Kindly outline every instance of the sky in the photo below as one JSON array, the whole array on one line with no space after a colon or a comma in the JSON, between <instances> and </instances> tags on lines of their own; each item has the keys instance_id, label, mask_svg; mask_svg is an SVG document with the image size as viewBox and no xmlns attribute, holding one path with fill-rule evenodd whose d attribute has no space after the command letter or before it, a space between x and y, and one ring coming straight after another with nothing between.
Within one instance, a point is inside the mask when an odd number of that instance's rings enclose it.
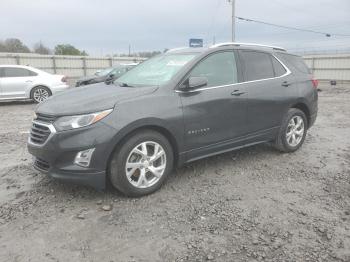
<instances>
[{"instance_id":1,"label":"sky","mask_svg":"<svg viewBox=\"0 0 350 262\"><path fill-rule=\"evenodd\" d=\"M160 50L178 47L187 46L189 38L203 38L205 45L211 45L215 36L216 43L231 41L231 7L227 0L75 0L0 0L0 41L9 38L19 38L30 47L40 41L51 48L58 44L71 44L80 49L85 50L91 55L101 55L121 53L127 53L130 44L132 52ZM236 0L236 16L244 17L282 25L311 29L331 33L346 34L350 35L350 0ZM236 25L236 42L244 42L266 44L281 46L293 51L314 50L339 50L350 47L350 37L342 37L338 36L326 37L322 35L281 29L254 23L237 20Z\"/></svg>"}]
</instances>

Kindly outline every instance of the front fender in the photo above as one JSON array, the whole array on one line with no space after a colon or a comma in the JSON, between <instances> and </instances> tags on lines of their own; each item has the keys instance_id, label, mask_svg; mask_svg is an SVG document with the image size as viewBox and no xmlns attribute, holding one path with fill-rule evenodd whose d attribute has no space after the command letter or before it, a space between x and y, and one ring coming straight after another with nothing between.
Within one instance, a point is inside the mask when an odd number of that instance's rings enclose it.
<instances>
[{"instance_id":1,"label":"front fender","mask_svg":"<svg viewBox=\"0 0 350 262\"><path fill-rule=\"evenodd\" d=\"M183 148L183 127L175 126L166 121L162 119L156 118L143 118L145 119L140 119L133 122L127 125L121 129L117 131L115 135L111 141L110 145L108 148L106 153L109 157L106 163L106 167L108 165L108 161L112 154L122 142L124 138L138 130L143 129L153 129L158 131L167 137L174 148L174 152L180 153Z\"/></svg>"}]
</instances>

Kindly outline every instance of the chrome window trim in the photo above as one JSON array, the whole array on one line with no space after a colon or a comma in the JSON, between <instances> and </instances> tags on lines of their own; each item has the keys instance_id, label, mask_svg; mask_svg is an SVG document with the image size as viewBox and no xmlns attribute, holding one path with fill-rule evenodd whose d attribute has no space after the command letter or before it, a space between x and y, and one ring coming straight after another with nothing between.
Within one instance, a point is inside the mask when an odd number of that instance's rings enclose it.
<instances>
[{"instance_id":1,"label":"chrome window trim","mask_svg":"<svg viewBox=\"0 0 350 262\"><path fill-rule=\"evenodd\" d=\"M47 137L46 141L42 144L38 144L32 141L29 133L28 139L28 143L31 145L38 147L43 147L56 133L57 132L53 124L49 124L39 121L32 120L32 124L36 124L44 126L48 128L49 128L50 132L51 132L49 136Z\"/></svg>"},{"instance_id":2,"label":"chrome window trim","mask_svg":"<svg viewBox=\"0 0 350 262\"><path fill-rule=\"evenodd\" d=\"M271 54L269 55L271 55L283 66L286 71L283 75L277 77L261 79L248 81L243 82L217 86L200 88L192 90L185 91L176 89L175 92L178 93L190 93L208 90L213 89L221 88L224 87L233 86L251 83L259 82L276 79L282 78L291 74L291 72L289 68L278 58L275 55Z\"/></svg>"}]
</instances>

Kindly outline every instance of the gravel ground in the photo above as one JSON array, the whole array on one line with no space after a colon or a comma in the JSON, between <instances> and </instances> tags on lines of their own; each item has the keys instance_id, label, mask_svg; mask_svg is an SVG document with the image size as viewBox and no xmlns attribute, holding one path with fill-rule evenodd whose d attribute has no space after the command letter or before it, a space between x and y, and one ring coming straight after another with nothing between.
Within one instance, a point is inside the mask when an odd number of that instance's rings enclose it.
<instances>
[{"instance_id":1,"label":"gravel ground","mask_svg":"<svg viewBox=\"0 0 350 262\"><path fill-rule=\"evenodd\" d=\"M0 107L0 261L236 261L350 261L350 88L324 88L319 94L319 116L315 125L309 132L302 148L293 154L282 154L267 145L261 145L201 160L176 170L161 190L152 195L137 199L126 198L114 191L98 192L88 188L61 183L48 178L34 170L31 165L32 160L26 149L27 132L35 105L30 103L2 103Z\"/></svg>"}]
</instances>

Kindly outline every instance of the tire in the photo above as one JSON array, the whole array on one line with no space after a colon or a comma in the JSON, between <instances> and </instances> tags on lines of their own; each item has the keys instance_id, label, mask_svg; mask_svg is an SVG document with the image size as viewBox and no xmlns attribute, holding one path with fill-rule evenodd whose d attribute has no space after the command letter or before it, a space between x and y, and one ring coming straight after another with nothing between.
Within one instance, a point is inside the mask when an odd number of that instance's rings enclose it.
<instances>
[{"instance_id":1,"label":"tire","mask_svg":"<svg viewBox=\"0 0 350 262\"><path fill-rule=\"evenodd\" d=\"M299 149L302 145L304 141L306 136L308 123L307 124L307 119L303 111L295 108L290 108L284 117L277 137L274 144L275 148L282 152L287 152L285 153L293 152ZM301 120L299 128L296 128ZM294 134L294 138L292 135L289 134ZM293 126L294 122L295 126ZM293 119L293 123L292 122Z\"/></svg>"},{"instance_id":2,"label":"tire","mask_svg":"<svg viewBox=\"0 0 350 262\"><path fill-rule=\"evenodd\" d=\"M38 87L34 87L31 91L30 97L35 103L39 103L42 102L52 95L51 90L44 86L36 86Z\"/></svg>"},{"instance_id":3,"label":"tire","mask_svg":"<svg viewBox=\"0 0 350 262\"><path fill-rule=\"evenodd\" d=\"M172 148L168 140L161 134L152 130L143 130L130 136L112 156L109 168L109 175L111 183L115 188L124 194L131 197L140 197L154 192L159 189L173 169L174 156ZM145 152L147 152L147 158L146 156Z\"/></svg>"}]
</instances>

